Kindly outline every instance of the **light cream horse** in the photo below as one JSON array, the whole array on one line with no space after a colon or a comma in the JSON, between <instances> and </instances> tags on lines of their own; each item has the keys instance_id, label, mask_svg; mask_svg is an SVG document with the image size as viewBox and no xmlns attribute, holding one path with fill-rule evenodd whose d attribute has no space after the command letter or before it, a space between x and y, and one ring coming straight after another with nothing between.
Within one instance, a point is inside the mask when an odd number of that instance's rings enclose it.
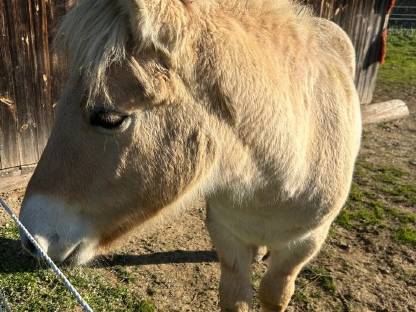
<instances>
[{"instance_id":1,"label":"light cream horse","mask_svg":"<svg viewBox=\"0 0 416 312\"><path fill-rule=\"evenodd\" d=\"M84 263L91 259L99 247L107 244L134 227L170 208L182 206L202 194L208 203L207 226L221 262L220 303L222 310L247 311L251 304L250 266L257 247L267 245L271 254L269 268L261 283L259 297L264 311L284 311L294 291L295 280L302 267L318 252L326 237L330 226L346 200L360 143L361 125L359 100L353 82L355 60L353 48L346 34L331 22L312 17L305 8L285 0L83 0L65 17L56 43L69 57L70 73L67 85L57 109L55 127L26 193L20 217L51 256L59 262L69 258L78 263ZM30 244L23 240L24 247L31 250Z\"/></svg>"}]
</instances>

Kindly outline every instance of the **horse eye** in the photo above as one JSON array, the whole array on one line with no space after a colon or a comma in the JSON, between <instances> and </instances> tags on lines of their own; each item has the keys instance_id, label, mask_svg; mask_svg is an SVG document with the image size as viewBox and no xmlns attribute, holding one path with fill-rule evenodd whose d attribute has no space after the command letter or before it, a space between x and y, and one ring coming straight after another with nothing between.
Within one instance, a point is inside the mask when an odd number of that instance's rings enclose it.
<instances>
[{"instance_id":1,"label":"horse eye","mask_svg":"<svg viewBox=\"0 0 416 312\"><path fill-rule=\"evenodd\" d=\"M114 130L119 128L121 126L128 116L127 115L123 115L117 112L111 111L96 111L98 112L93 112L90 117L90 124L95 127L98 127L110 130Z\"/></svg>"}]
</instances>

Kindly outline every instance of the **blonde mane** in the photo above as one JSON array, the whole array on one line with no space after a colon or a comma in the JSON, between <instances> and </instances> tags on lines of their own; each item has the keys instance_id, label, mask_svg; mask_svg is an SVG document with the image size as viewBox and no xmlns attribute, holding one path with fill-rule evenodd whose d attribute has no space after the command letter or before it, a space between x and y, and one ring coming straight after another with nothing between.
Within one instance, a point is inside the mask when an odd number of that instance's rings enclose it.
<instances>
[{"instance_id":1,"label":"blonde mane","mask_svg":"<svg viewBox=\"0 0 416 312\"><path fill-rule=\"evenodd\" d=\"M69 81L81 79L88 96L88 102L93 100L99 95L107 101L111 101L106 78L107 69L113 64L120 64L124 62L128 54L126 48L128 41L132 36L125 8L122 1L106 0L81 0L65 17L59 29L55 42L58 51L66 58L69 65ZM191 13L195 12L195 5L199 12L198 16L210 15L219 13L243 23L248 18L262 24L265 29L272 30L281 26L288 27L292 24L299 24L299 19L307 20L309 10L293 1L283 0L278 1L272 0L209 0L189 2L181 0Z\"/></svg>"}]
</instances>

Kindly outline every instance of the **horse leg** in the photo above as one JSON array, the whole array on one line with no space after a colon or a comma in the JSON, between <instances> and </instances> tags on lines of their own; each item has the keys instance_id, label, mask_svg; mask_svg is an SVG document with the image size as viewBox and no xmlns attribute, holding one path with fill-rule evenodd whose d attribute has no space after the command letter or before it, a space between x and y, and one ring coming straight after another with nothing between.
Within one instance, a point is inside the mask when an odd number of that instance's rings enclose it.
<instances>
[{"instance_id":1,"label":"horse leg","mask_svg":"<svg viewBox=\"0 0 416 312\"><path fill-rule=\"evenodd\" d=\"M262 280L260 286L259 297L263 312L281 312L285 311L294 292L295 288L295 280L304 265L309 261L317 254L326 238L330 224L327 224L315 230L305 238L292 242L286 246L281 248L275 248L271 247L271 256L268 270Z\"/></svg>"},{"instance_id":2,"label":"horse leg","mask_svg":"<svg viewBox=\"0 0 416 312\"><path fill-rule=\"evenodd\" d=\"M220 261L221 274L219 290L220 296L220 305L221 311L234 312L249 312L252 302L252 290L250 278L250 267L254 256L255 248L247 245L218 222L216 222L215 218L210 214L208 209L206 224Z\"/></svg>"}]
</instances>

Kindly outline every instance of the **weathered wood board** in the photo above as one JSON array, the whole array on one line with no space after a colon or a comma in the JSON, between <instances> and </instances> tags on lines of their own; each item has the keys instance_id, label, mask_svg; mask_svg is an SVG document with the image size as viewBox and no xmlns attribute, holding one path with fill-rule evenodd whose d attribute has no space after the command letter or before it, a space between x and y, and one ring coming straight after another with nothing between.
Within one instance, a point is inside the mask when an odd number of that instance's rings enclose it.
<instances>
[{"instance_id":1,"label":"weathered wood board","mask_svg":"<svg viewBox=\"0 0 416 312\"><path fill-rule=\"evenodd\" d=\"M372 102L379 66L383 41L382 34L388 20L388 15L386 15L391 0L303 0L314 8L314 11L322 17L330 19L340 25L349 35L356 49L357 59L357 73L355 78L357 89L363 104L367 104Z\"/></svg>"},{"instance_id":2,"label":"weathered wood board","mask_svg":"<svg viewBox=\"0 0 416 312\"><path fill-rule=\"evenodd\" d=\"M58 70L56 58L51 50L51 38L58 19L65 11L66 0L54 1L37 0L25 1L4 0L0 2L0 170L34 164L38 161L49 136L53 120L53 106L62 84Z\"/></svg>"}]
</instances>

